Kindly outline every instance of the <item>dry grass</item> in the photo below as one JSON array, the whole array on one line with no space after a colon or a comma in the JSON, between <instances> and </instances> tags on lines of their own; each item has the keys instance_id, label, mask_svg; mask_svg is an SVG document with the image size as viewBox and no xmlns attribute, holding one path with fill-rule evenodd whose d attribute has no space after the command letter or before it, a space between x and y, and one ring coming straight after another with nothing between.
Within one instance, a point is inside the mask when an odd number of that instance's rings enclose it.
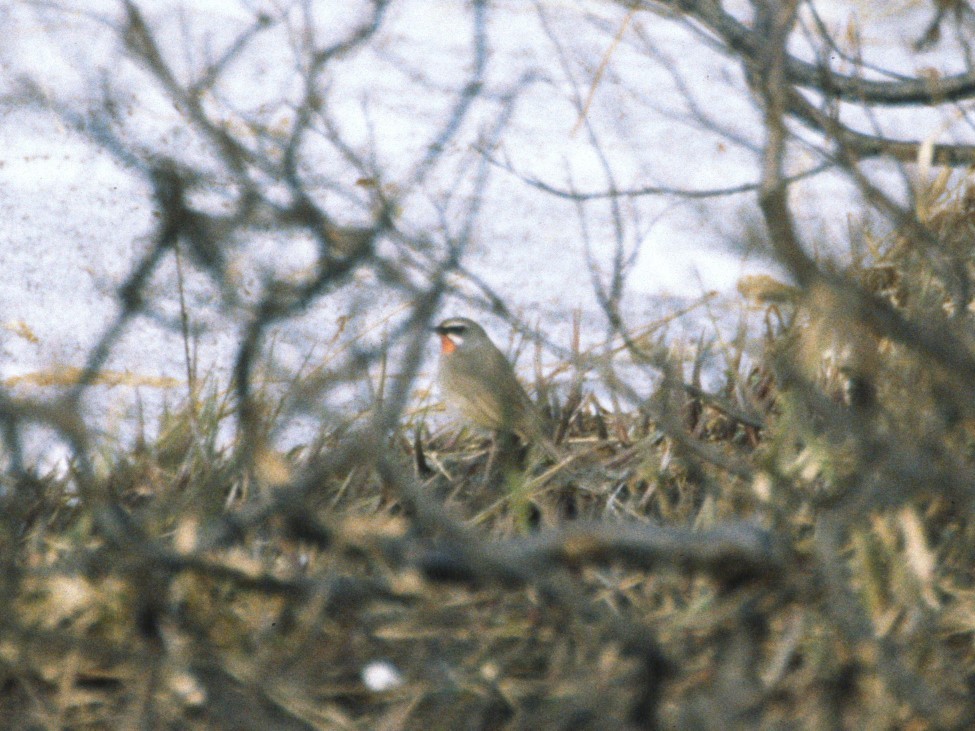
<instances>
[{"instance_id":1,"label":"dry grass","mask_svg":"<svg viewBox=\"0 0 975 731\"><path fill-rule=\"evenodd\" d=\"M133 453L110 455L101 477L145 533L126 546L110 545L93 531L90 510L65 499L61 481L42 477L6 505L2 716L16 726L72 728L515 728L724 727L930 727L933 723L891 691L877 663L876 637L898 642L906 667L940 691L963 698L973 658L972 535L967 518L929 497L874 512L852 531L840 554L870 623L869 640L857 646L834 624L811 540L819 499L860 468L856 446L832 442L829 433L811 426L799 398L755 393L749 409L764 403L765 430L749 429L689 397L683 402L687 438L752 471L751 481L708 463L652 420L608 413L591 399L570 418L564 444L567 460L555 467L534 461L504 483L484 484L490 443L475 435L444 432L422 440L425 494L483 535L485 552L497 541L524 541L526 529L556 530L581 519L708 529L732 519L752 518L785 539L791 576L770 563L767 575L739 575L730 567L702 568L675 556L655 568L636 568L575 546L586 534L563 537L564 566L544 580L485 581L452 564L435 535L417 537L413 506L373 469L362 466L321 479L302 506L303 512L250 526L239 536L206 536L215 520L252 509L270 487L243 484L237 455L208 438L232 412L215 394L166 417L158 439ZM375 662L396 668L392 688L370 690L364 677ZM726 384L729 395L770 386L756 375ZM394 447L401 471L412 471L416 458L404 437ZM973 443L960 426L952 450L963 460ZM880 400L906 386L889 378ZM634 627L646 628L654 643L633 639ZM922 413L895 428L918 429ZM325 439L320 451L341 448Z\"/></svg>"},{"instance_id":2,"label":"dry grass","mask_svg":"<svg viewBox=\"0 0 975 731\"><path fill-rule=\"evenodd\" d=\"M235 412L229 397L212 389L163 415L156 436L127 451L108 450L95 469L109 501L92 506L71 496L69 476L37 475L7 484L2 512L1 717L8 728L454 729L963 727L975 717L970 688L975 656L975 534L970 517L975 433L969 384L912 347L877 336L834 290L822 289L759 302L770 308L759 333L728 346L725 382L709 396L695 383L701 352L682 356L633 341L629 350L664 374L641 410L623 414L578 389L551 411L565 459L553 465L530 450L513 471L486 470L493 444L482 435L451 429L431 433L419 418L378 447L354 430L325 431L314 445L286 456L240 444L221 445L216 435ZM871 259L849 275L908 318L951 332L972 348L969 310L947 306L949 290L915 249L900 239L874 242ZM940 224L945 240L970 217L965 195ZM268 394L256 394L265 421L251 435L269 429L281 411ZM749 362L746 348L765 353Z\"/></svg>"}]
</instances>

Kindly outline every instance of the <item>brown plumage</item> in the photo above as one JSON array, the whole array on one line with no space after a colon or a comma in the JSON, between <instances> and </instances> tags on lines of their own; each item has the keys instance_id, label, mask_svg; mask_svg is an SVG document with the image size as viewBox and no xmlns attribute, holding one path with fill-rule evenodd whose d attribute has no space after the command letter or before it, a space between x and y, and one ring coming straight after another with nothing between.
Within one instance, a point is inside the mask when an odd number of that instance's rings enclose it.
<instances>
[{"instance_id":1,"label":"brown plumage","mask_svg":"<svg viewBox=\"0 0 975 731\"><path fill-rule=\"evenodd\" d=\"M441 337L441 351L439 379L446 400L477 426L501 432L515 433L526 442L539 444L556 459L559 453L545 435L542 418L517 378L512 367L504 355L492 342L481 326L468 318L450 318L442 322L434 329Z\"/></svg>"}]
</instances>

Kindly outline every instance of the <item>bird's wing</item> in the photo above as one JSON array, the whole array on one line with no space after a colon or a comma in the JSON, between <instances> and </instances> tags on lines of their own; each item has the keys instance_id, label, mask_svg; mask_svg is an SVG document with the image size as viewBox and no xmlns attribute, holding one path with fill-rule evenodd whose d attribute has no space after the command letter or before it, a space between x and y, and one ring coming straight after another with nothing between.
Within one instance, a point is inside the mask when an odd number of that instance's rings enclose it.
<instances>
[{"instance_id":1,"label":"bird's wing","mask_svg":"<svg viewBox=\"0 0 975 731\"><path fill-rule=\"evenodd\" d=\"M502 403L506 408L505 416L510 429L517 432L530 441L534 441L544 435L543 421L534 403L518 380L510 364L499 351L494 351L489 366L493 372L494 381L500 384L499 389Z\"/></svg>"}]
</instances>

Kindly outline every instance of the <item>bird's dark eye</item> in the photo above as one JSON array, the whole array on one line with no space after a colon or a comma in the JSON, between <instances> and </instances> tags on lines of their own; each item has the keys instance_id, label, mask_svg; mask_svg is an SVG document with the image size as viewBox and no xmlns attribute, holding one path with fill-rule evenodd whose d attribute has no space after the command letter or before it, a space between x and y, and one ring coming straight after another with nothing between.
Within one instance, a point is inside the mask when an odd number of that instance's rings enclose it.
<instances>
[{"instance_id":1,"label":"bird's dark eye","mask_svg":"<svg viewBox=\"0 0 975 731\"><path fill-rule=\"evenodd\" d=\"M468 328L466 325L460 324L454 324L450 325L441 325L434 329L441 335L450 335L463 336Z\"/></svg>"}]
</instances>

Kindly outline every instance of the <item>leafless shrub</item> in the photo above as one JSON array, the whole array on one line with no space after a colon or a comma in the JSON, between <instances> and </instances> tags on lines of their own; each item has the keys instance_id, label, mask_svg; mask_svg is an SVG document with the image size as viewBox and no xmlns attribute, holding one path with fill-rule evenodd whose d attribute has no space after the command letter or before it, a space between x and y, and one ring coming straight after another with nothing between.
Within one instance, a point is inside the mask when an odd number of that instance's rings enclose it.
<instances>
[{"instance_id":1,"label":"leafless shrub","mask_svg":"<svg viewBox=\"0 0 975 731\"><path fill-rule=\"evenodd\" d=\"M964 105L975 92L972 70L945 79L884 77L831 35L813 3L755 1L747 23L713 0L626 4L626 19L656 12L737 60L764 122L759 180L708 192L657 186L624 190L589 113L591 94L577 86L572 101L607 182L602 192L556 185L520 171L495 150L529 76L500 91L487 83L489 3L468 4L468 55L427 141L395 175L370 141L358 142L334 107L344 62L375 51L391 2L373 0L344 32L322 29L311 1L261 15L202 64L183 67L136 2L107 19L124 49L125 68L174 109L188 148L147 142L127 117L147 101L106 78L96 108L82 109L24 77L3 101L8 108L44 107L143 181L153 196L154 226L118 293L118 312L67 387L51 400L0 392L0 431L6 454L0 529L3 693L0 714L11 726L261 728L482 728L970 726L975 712L971 698L973 411L971 188L903 173L911 196L897 200L865 170L868 157L938 167L971 164L973 146L898 139L857 128L840 110L858 104L868 119L890 105ZM496 168L574 204L608 338L599 348L582 347L579 321L555 371L572 382L562 394L538 360L536 380L566 458L553 464L531 459L494 493L483 486L487 449L482 436L435 427L411 410L429 324L459 275L479 293L467 299L527 330L466 263L490 173ZM657 194L699 198L756 193L764 230L754 233L792 280L751 279L741 291L766 310L763 323L727 339L721 326L688 345L665 335L670 319L634 326L622 305L644 223L624 201ZM98 434L86 397L109 377L112 351L143 316L181 335L188 393L127 446L115 448ZM846 174L890 231L855 230L861 252L849 258L813 256L793 218L790 187L829 168ZM233 70L272 30L288 40L295 57L281 124L234 109L222 90ZM275 358L277 329L318 306L343 310L325 357L299 366ZM475 125L482 143L457 190L432 202L439 227L409 216L460 130ZM209 316L235 329L231 385L198 368L193 348ZM242 286L239 252L271 248L285 239L306 242L312 254L298 269L261 268ZM71 450L67 472L39 473L23 444L37 426L53 432ZM947 23L963 32L972 21L967 3L939 4L918 45L934 44ZM673 69L693 123L732 142L749 143L707 112ZM612 220L615 249L601 271L592 244L593 205ZM369 320L368 302L382 292L394 295L401 309L380 326ZM312 422L315 432L286 453L281 431ZM176 271L176 309L156 287L164 266ZM799 145L818 158L806 172L786 172ZM651 58L664 59L637 27L633 36ZM557 46L557 60L570 77L573 59ZM708 294L688 309L709 312L715 298ZM439 91L418 71L421 91ZM834 56L854 71L835 71Z\"/></svg>"}]
</instances>

